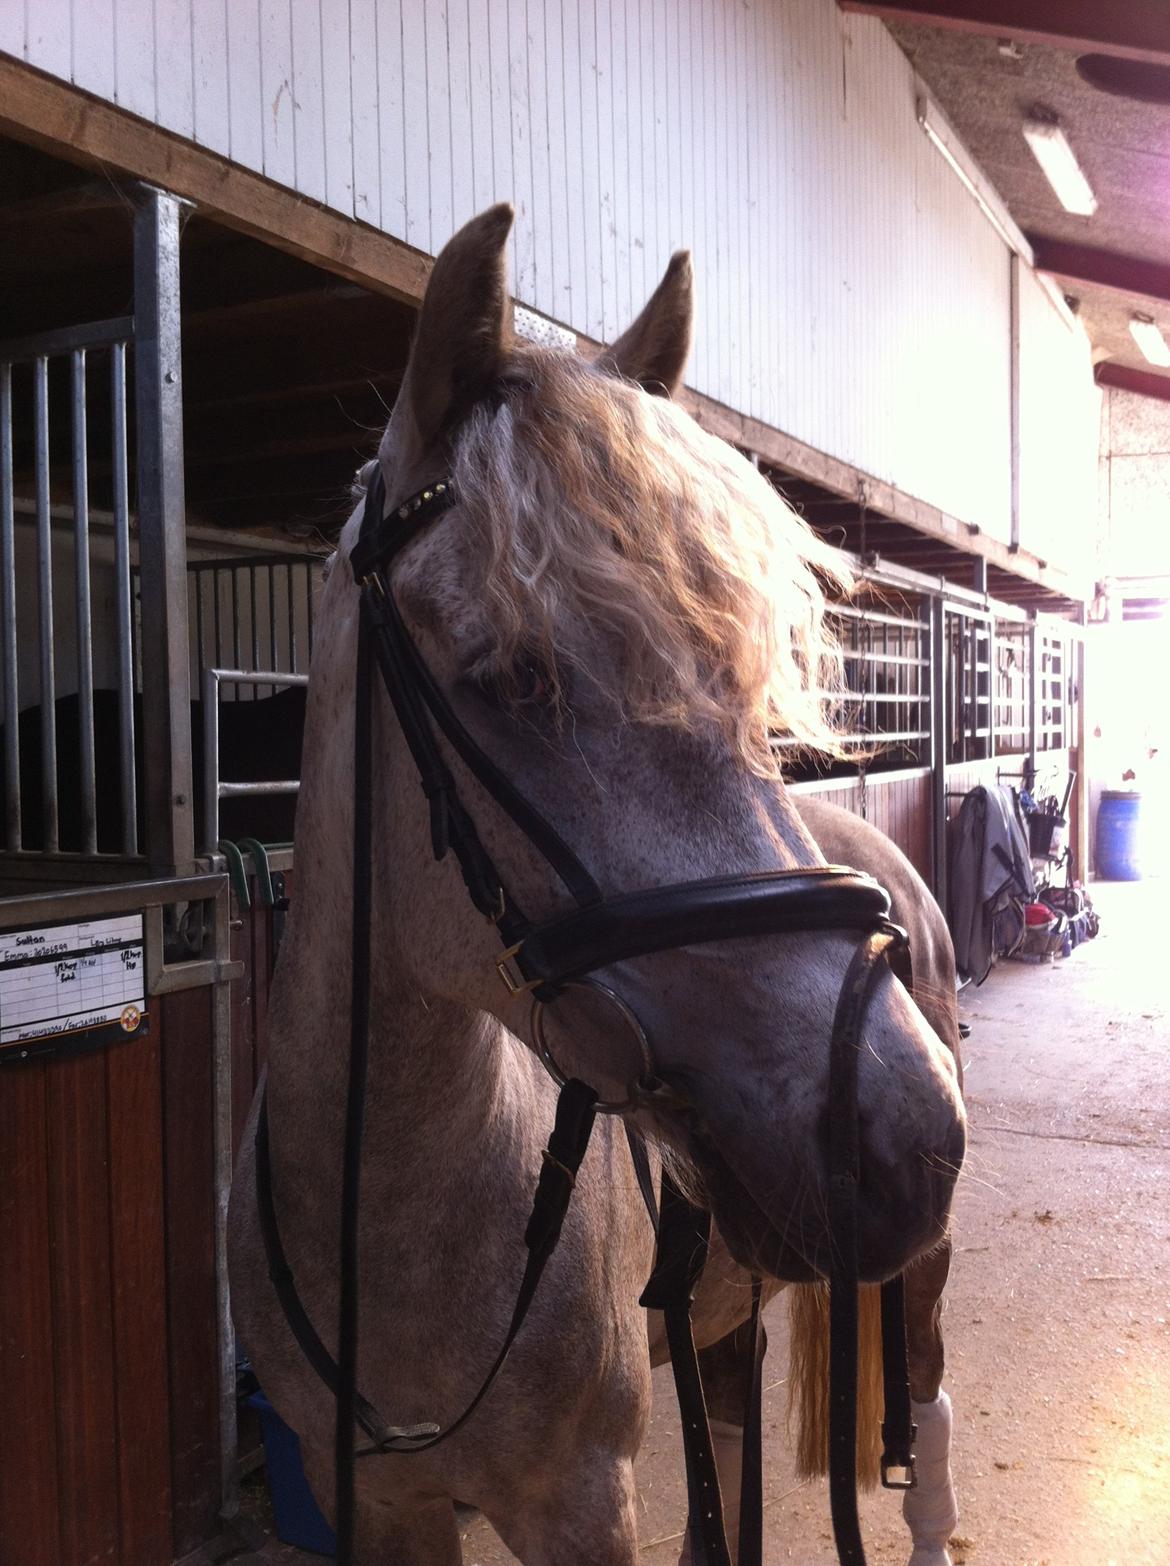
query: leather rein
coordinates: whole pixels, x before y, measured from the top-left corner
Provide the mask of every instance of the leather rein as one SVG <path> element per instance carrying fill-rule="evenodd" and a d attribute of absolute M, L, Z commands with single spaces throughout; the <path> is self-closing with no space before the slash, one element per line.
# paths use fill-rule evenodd
<path fill-rule="evenodd" d="M 833 1237 L 830 1283 L 830 1502 L 840 1566 L 865 1566 L 856 1498 L 858 1068 L 863 1020 L 886 958 L 909 987 L 908 938 L 890 919 L 889 895 L 868 875 L 836 866 L 712 878 L 608 897 L 557 831 L 517 790 L 463 726 L 424 662 L 400 615 L 390 583 L 390 565 L 407 544 L 456 502 L 451 481 L 438 482 L 385 514 L 381 469 L 375 466 L 350 564 L 360 590 L 354 748 L 354 885 L 350 1054 L 342 1177 L 338 1354 L 331 1356 L 301 1301 L 281 1240 L 272 1187 L 267 1099 L 261 1101 L 256 1134 L 258 1210 L 270 1275 L 291 1330 L 306 1358 L 336 1399 L 335 1495 L 338 1560 L 349 1566 L 354 1556 L 354 1458 L 428 1451 L 463 1427 L 482 1403 L 507 1359 L 561 1230 L 596 1115 L 681 1105 L 682 1100 L 658 1078 L 648 1038 L 626 1002 L 592 975 L 610 963 L 700 942 L 821 930 L 853 930 L 859 938 L 837 1002 L 830 1044 L 829 1206 Z M 372 887 L 372 722 L 375 667 L 379 671 L 429 804 L 431 843 L 437 861 L 453 851 L 473 906 L 501 933 L 497 973 L 511 995 L 532 995 L 532 1034 L 540 1057 L 561 1090 L 525 1236 L 528 1257 L 505 1339 L 477 1392 L 460 1415 L 448 1424 L 391 1425 L 357 1390 L 358 1219 L 370 1000 Z M 711 1215 L 691 1206 L 665 1177 L 658 1211 L 642 1136 L 625 1120 L 638 1180 L 658 1237 L 655 1266 L 640 1303 L 663 1312 L 682 1417 L 692 1555 L 695 1566 L 730 1566 L 717 1474 L 690 1321 L 692 1295 L 706 1258 Z M 568 988 L 586 984 L 610 1003 L 638 1041 L 643 1069 L 623 1100 L 603 1104 L 591 1087 L 560 1072 L 544 1037 L 543 1012 Z M 439 735 L 553 869 L 574 906 L 542 924 L 526 919 L 477 833 L 440 746 Z M 881 1287 L 885 1390 L 882 1483 L 903 1490 L 915 1483 L 902 1280 L 900 1276 Z M 761 1368 L 764 1345 L 757 1278 L 749 1320 L 754 1369 L 745 1408 L 739 1566 L 759 1566 L 762 1559 Z M 355 1448 L 355 1425 L 369 1442 Z"/>

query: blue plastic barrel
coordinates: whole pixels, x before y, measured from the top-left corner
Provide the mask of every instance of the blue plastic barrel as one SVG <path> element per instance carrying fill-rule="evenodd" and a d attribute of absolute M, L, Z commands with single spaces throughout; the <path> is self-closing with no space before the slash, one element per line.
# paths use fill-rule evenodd
<path fill-rule="evenodd" d="M 1105 880 L 1133 881 L 1142 879 L 1139 851 L 1139 826 L 1141 795 L 1136 792 L 1105 790 L 1101 796 L 1096 829 L 1096 869 L 1098 877 Z"/>
<path fill-rule="evenodd" d="M 333 1557 L 336 1552 L 336 1536 L 318 1507 L 304 1473 L 298 1437 L 280 1417 L 262 1392 L 255 1392 L 246 1402 L 260 1413 L 269 1488 L 277 1534 L 282 1541 L 304 1551 Z"/>

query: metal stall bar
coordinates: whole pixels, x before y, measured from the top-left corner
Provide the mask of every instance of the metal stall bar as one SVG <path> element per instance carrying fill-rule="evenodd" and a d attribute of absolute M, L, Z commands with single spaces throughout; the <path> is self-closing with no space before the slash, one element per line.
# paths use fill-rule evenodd
<path fill-rule="evenodd" d="M 245 782 L 224 782 L 219 777 L 219 685 L 225 681 L 233 683 L 238 693 L 239 685 L 283 687 L 308 686 L 309 675 L 283 672 L 211 668 L 203 671 L 204 781 L 204 813 L 203 848 L 206 853 L 216 852 L 219 841 L 219 803 L 223 798 L 297 793 L 300 785 L 298 780 L 272 780 Z"/>
<path fill-rule="evenodd" d="M 182 412 L 179 269 L 180 214 L 185 202 L 152 186 L 139 185 L 136 195 L 134 250 L 141 644 L 150 654 L 142 660 L 146 842 L 150 865 L 159 872 L 185 873 L 194 867 L 194 843 Z"/>
<path fill-rule="evenodd" d="M 135 760 L 134 675 L 129 517 L 126 394 L 126 342 L 114 343 L 111 352 L 112 463 L 113 485 L 114 551 L 118 665 L 118 707 L 119 719 L 122 849 L 126 855 L 138 854 L 137 795 Z"/>
<path fill-rule="evenodd" d="M 0 596 L 0 616 L 3 628 L 5 729 L 4 760 L 6 822 L 6 846 L 9 851 L 19 851 L 22 845 L 20 767 L 18 642 L 15 575 L 15 536 L 13 487 L 12 413 L 11 365 L 3 362 L 0 366 Z"/>
<path fill-rule="evenodd" d="M 946 769 L 948 760 L 946 694 L 947 652 L 947 609 L 943 598 L 933 598 L 930 604 L 930 698 L 932 825 L 932 889 L 936 900 L 945 913 L 947 908 L 947 826 Z"/>
<path fill-rule="evenodd" d="M 42 353 L 34 359 L 34 403 L 39 662 L 40 671 L 43 852 L 56 853 L 59 847 L 57 773 L 55 672 L 53 639 L 52 534 L 51 525 L 48 402 L 48 357 Z"/>
<path fill-rule="evenodd" d="M 97 854 L 97 817 L 94 730 L 94 697 L 89 529 L 89 502 L 86 388 L 86 349 L 78 348 L 72 355 L 74 545 L 80 771 L 80 794 L 82 837 L 82 852 L 89 856 Z"/>

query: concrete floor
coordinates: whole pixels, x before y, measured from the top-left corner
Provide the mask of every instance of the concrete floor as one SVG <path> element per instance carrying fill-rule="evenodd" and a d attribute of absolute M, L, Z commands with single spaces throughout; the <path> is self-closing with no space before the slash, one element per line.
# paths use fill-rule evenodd
<path fill-rule="evenodd" d="M 951 1547 L 957 1566 L 1170 1566 L 1170 1049 L 1166 1023 L 1170 977 L 1163 882 L 1094 888 L 1103 923 L 1101 936 L 1055 966 L 1002 965 L 963 1005 L 973 1029 L 965 1052 L 971 1146 L 955 1210 L 956 1258 L 945 1318 L 949 1386 L 956 1412 L 955 1475 L 963 1514 Z M 785 1309 L 782 1297 L 771 1306 L 765 1404 L 767 1564 L 830 1565 L 833 1555 L 824 1487 L 795 1485 L 784 1443 Z M 679 1546 L 685 1496 L 668 1373 L 658 1372 L 652 1426 L 639 1466 L 642 1554 L 648 1566 L 674 1566 Z M 904 1566 L 909 1554 L 896 1496 L 866 1497 L 863 1510 L 870 1566 Z M 465 1526 L 465 1566 L 504 1566 L 513 1559 L 479 1518 Z M 314 1559 L 270 1546 L 258 1558 L 290 1562 Z"/>

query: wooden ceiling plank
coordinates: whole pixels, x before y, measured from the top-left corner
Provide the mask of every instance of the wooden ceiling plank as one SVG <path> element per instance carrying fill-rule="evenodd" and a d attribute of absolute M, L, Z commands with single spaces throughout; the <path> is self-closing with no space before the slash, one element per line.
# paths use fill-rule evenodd
<path fill-rule="evenodd" d="M 1070 280 L 1097 285 L 1125 295 L 1137 294 L 1149 298 L 1170 302 L 1170 265 L 1036 234 L 1027 234 L 1028 239 L 1033 248 L 1037 269 Z"/>
<path fill-rule="evenodd" d="M 837 0 L 842 10 L 892 21 L 916 23 L 968 33 L 1050 45 L 1082 52 L 1093 52 L 1170 66 L 1170 11 L 1162 0 L 1035 0 Z"/>
<path fill-rule="evenodd" d="M 1117 388 L 1170 402 L 1170 375 L 1162 375 L 1106 361 L 1096 366 L 1095 379 L 1098 385 Z"/>

